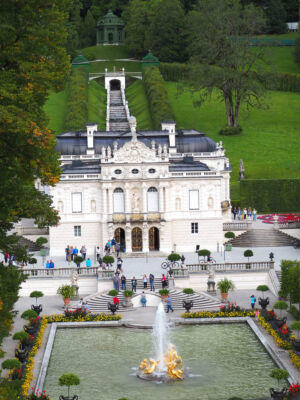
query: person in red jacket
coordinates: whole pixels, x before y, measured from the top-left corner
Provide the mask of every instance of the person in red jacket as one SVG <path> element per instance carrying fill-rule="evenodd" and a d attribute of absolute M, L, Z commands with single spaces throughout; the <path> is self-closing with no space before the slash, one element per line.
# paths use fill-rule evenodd
<path fill-rule="evenodd" d="M 119 298 L 116 296 L 114 296 L 113 301 L 115 305 L 119 305 Z"/>

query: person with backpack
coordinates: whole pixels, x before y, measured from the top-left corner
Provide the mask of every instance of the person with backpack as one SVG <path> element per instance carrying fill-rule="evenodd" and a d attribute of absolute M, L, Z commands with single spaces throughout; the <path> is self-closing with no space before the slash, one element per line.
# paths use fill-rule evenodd
<path fill-rule="evenodd" d="M 141 297 L 140 302 L 141 300 L 142 307 L 146 307 L 147 300 L 145 295 L 143 290 Z"/>
<path fill-rule="evenodd" d="M 155 291 L 154 282 L 154 275 L 151 273 L 149 276 L 150 287 L 150 291 L 154 291 L 153 292 Z"/>
<path fill-rule="evenodd" d="M 137 279 L 135 277 L 134 275 L 131 281 L 131 285 L 133 293 L 134 292 L 136 292 L 137 284 Z"/>
<path fill-rule="evenodd" d="M 122 290 L 126 290 L 126 277 L 123 275 L 122 274 L 121 279 Z"/>
<path fill-rule="evenodd" d="M 253 294 L 250 296 L 251 306 L 253 310 L 255 308 L 255 304 L 256 300 L 255 296 Z"/>

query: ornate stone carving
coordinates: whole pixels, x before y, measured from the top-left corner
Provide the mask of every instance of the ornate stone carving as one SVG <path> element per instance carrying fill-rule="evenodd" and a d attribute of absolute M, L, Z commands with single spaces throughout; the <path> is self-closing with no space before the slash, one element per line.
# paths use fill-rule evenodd
<path fill-rule="evenodd" d="M 153 222 L 159 222 L 160 220 L 160 214 L 158 213 L 151 213 L 153 214 L 148 214 L 147 216 L 147 220 Z"/>
<path fill-rule="evenodd" d="M 157 162 L 158 160 L 155 154 L 155 149 L 150 149 L 140 141 L 133 141 L 133 140 L 126 143 L 119 149 L 115 153 L 112 161 L 118 163 L 130 163 L 153 162 Z"/>
<path fill-rule="evenodd" d="M 116 223 L 120 223 L 125 222 L 126 218 L 125 214 L 113 214 L 112 217 L 113 222 Z"/>
<path fill-rule="evenodd" d="M 143 214 L 131 214 L 130 217 L 130 221 L 132 222 L 143 221 Z"/>

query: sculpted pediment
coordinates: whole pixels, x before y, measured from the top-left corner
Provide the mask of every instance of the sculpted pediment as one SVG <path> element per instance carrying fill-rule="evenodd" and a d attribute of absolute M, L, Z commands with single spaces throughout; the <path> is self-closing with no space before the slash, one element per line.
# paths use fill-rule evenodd
<path fill-rule="evenodd" d="M 152 162 L 159 161 L 159 159 L 156 155 L 156 151 L 155 148 L 150 149 L 146 145 L 139 141 L 131 140 L 123 145 L 122 147 L 114 151 L 114 154 L 112 158 L 112 162 L 119 163 L 133 163 Z"/>

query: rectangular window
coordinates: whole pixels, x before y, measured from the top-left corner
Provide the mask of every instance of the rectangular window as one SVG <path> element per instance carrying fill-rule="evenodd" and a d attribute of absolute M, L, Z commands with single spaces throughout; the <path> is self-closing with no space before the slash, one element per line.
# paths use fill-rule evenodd
<path fill-rule="evenodd" d="M 74 236 L 77 237 L 81 236 L 81 226 L 74 226 Z"/>
<path fill-rule="evenodd" d="M 189 193 L 189 209 L 192 210 L 198 210 L 199 208 L 199 191 L 197 190 L 190 190 Z"/>
<path fill-rule="evenodd" d="M 81 213 L 82 211 L 82 193 L 72 193 L 72 212 L 75 213 Z"/>
<path fill-rule="evenodd" d="M 191 233 L 194 234 L 198 234 L 198 223 L 191 223 Z"/>

